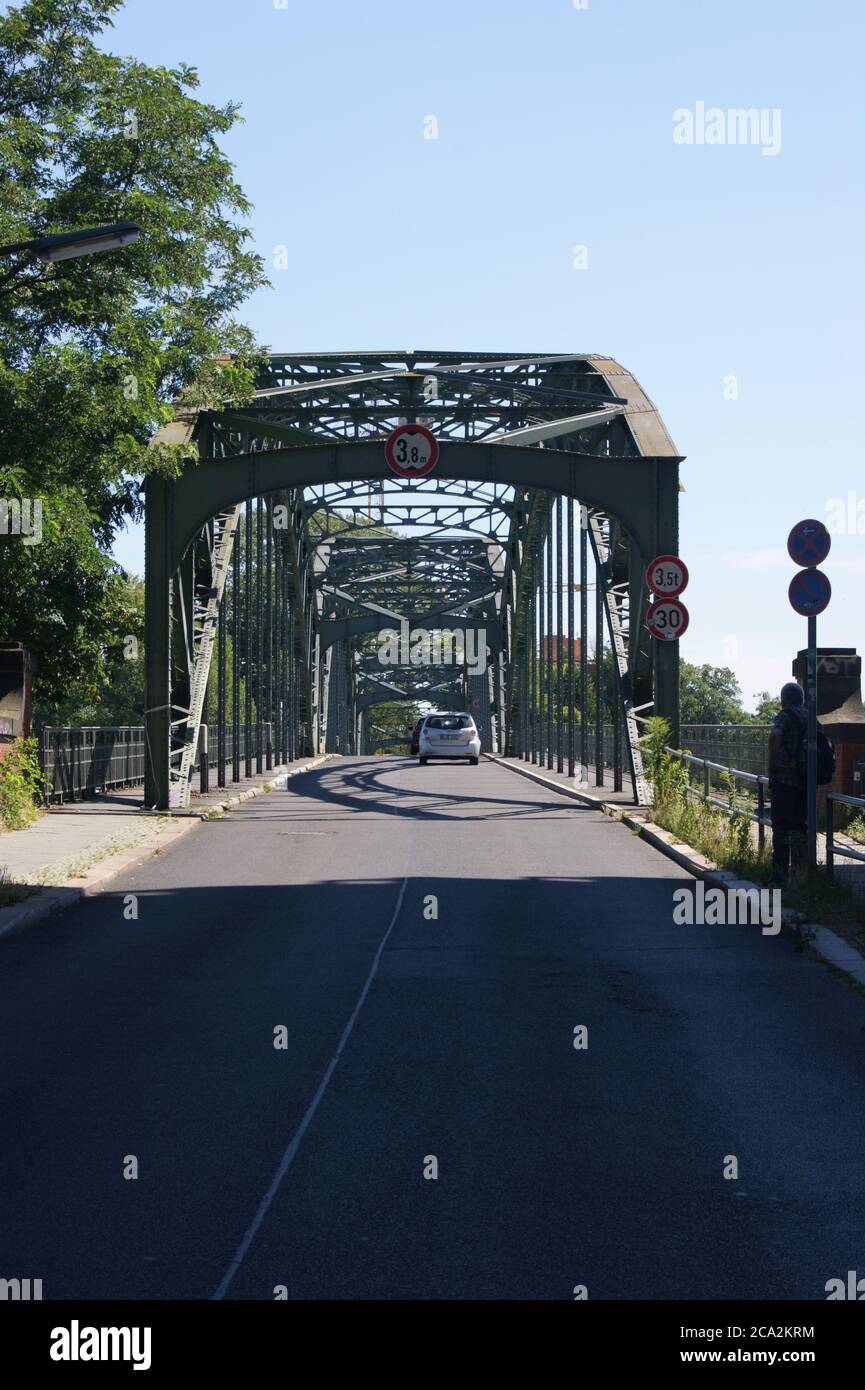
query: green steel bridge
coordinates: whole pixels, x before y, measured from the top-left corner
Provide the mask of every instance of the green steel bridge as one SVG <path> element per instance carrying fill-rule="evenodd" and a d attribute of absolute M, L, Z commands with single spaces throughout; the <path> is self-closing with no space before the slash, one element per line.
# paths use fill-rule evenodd
<path fill-rule="evenodd" d="M 658 712 L 678 734 L 678 643 L 654 641 L 646 628 L 646 566 L 656 554 L 678 553 L 679 456 L 659 414 L 634 377 L 614 360 L 594 354 L 535 355 L 440 352 L 273 354 L 264 361 L 253 401 L 236 408 L 181 414 L 159 437 L 194 441 L 199 455 L 174 481 L 153 475 L 146 480 L 146 805 L 160 810 L 187 804 L 196 767 L 210 763 L 219 785 L 319 752 L 367 753 L 381 746 L 376 709 L 393 701 L 472 710 L 485 748 L 573 774 L 593 759 L 600 779 L 605 751 L 617 790 L 628 778 L 636 803 L 647 799 L 638 742 L 640 718 Z M 385 440 L 398 425 L 424 424 L 439 442 L 439 461 L 427 476 L 398 476 L 385 461 Z"/>

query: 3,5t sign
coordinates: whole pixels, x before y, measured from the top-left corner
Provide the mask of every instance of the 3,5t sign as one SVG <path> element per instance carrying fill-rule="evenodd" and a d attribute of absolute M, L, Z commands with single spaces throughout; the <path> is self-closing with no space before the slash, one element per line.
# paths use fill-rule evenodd
<path fill-rule="evenodd" d="M 687 587 L 689 576 L 688 570 L 681 558 L 671 555 L 659 555 L 648 567 L 646 574 L 647 585 L 652 592 L 660 597 L 672 598 L 680 594 Z"/>

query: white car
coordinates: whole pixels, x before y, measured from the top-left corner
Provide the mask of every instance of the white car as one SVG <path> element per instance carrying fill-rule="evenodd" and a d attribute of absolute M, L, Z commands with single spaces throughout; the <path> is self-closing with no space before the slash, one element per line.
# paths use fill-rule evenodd
<path fill-rule="evenodd" d="M 450 759 L 466 759 L 473 765 L 478 765 L 481 746 L 477 728 L 471 716 L 462 712 L 444 712 L 427 715 L 419 734 L 419 765 L 424 766 L 431 758 Z"/>

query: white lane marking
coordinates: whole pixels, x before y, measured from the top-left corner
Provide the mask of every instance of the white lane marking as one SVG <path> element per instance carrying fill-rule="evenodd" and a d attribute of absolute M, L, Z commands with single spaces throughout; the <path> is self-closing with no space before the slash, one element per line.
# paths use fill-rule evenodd
<path fill-rule="evenodd" d="M 302 1140 L 317 1110 L 351 1034 L 377 971 L 381 956 L 400 913 L 409 880 L 407 873 L 403 880 L 392 917 L 377 950 L 364 986 L 318 1088 L 283 1156 L 281 1161 L 252 1221 L 237 1250 L 229 1268 L 212 1297 L 212 1301 L 222 1300 L 228 1290 L 255 1237 L 263 1222 L 281 1184 L 299 1149 Z"/>

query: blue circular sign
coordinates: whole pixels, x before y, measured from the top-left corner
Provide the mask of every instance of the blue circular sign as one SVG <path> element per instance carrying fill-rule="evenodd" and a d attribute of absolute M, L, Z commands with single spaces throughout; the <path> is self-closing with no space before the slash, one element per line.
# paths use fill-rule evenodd
<path fill-rule="evenodd" d="M 796 524 L 789 533 L 787 546 L 790 557 L 795 563 L 804 567 L 813 567 L 822 563 L 828 555 L 831 547 L 831 537 L 824 523 L 814 519 L 806 519 Z"/>
<path fill-rule="evenodd" d="M 805 568 L 795 574 L 789 586 L 788 594 L 791 605 L 796 612 L 804 616 L 814 616 L 824 611 L 828 605 L 831 598 L 831 585 L 827 576 L 816 568 Z"/>

